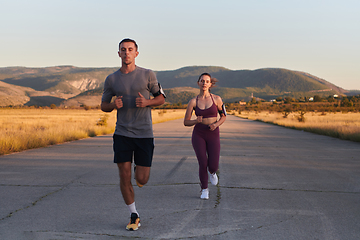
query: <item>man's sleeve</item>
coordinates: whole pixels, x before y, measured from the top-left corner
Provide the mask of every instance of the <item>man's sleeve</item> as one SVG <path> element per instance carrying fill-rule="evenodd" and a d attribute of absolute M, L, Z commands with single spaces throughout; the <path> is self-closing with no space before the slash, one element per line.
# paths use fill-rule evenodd
<path fill-rule="evenodd" d="M 102 102 L 106 102 L 110 103 L 112 98 L 114 95 L 114 94 L 110 86 L 110 81 L 107 77 L 104 83 L 104 86 L 102 98 Z"/>
<path fill-rule="evenodd" d="M 166 99 L 166 96 L 160 84 L 161 83 L 158 83 L 156 76 L 154 72 L 150 70 L 149 77 L 149 89 L 153 96 L 156 97 L 160 95 L 163 95 Z"/>

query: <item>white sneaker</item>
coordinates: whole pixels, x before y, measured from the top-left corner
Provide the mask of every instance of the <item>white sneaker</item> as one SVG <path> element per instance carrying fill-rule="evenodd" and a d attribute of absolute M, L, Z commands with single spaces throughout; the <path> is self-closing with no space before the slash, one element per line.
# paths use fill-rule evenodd
<path fill-rule="evenodd" d="M 200 198 L 203 199 L 209 199 L 209 190 L 207 189 L 202 189 Z"/>
<path fill-rule="evenodd" d="M 216 174 L 217 173 L 212 173 L 214 174 L 210 174 L 210 181 L 213 185 L 217 185 L 218 183 L 218 178 Z"/>

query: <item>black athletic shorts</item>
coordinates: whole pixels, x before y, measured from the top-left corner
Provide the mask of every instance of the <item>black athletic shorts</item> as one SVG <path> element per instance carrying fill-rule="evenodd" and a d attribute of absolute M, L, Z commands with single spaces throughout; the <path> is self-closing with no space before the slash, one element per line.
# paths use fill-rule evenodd
<path fill-rule="evenodd" d="M 151 167 L 153 157 L 154 147 L 154 138 L 132 138 L 114 134 L 113 137 L 114 162 L 115 163 L 128 162 L 132 162 L 133 157 L 134 155 L 134 160 L 135 164 L 140 166 Z"/>

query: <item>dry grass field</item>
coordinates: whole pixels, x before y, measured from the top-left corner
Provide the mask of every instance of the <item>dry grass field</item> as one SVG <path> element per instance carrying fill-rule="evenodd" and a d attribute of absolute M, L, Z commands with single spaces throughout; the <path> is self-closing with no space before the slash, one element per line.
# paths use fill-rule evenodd
<path fill-rule="evenodd" d="M 28 149 L 43 147 L 47 146 L 84 138 L 113 133 L 116 120 L 116 112 L 109 113 L 105 113 L 100 110 L 93 109 L 89 110 L 77 109 L 9 109 L 4 108 L 0 110 L 0 155 L 16 152 Z M 177 110 L 152 110 L 153 124 L 185 117 L 185 110 L 181 109 Z"/>
<path fill-rule="evenodd" d="M 97 109 L 86 110 L 80 109 L 8 109 L 4 108 L 0 110 L 0 155 L 22 151 L 27 149 L 43 147 L 84 138 L 113 133 L 116 120 L 116 112 L 109 113 L 105 113 Z M 229 114 L 244 118 L 261 121 L 278 125 L 348 140 L 360 142 L 360 113 L 324 113 L 308 112 L 303 115 L 303 121 L 299 121 L 300 112 L 292 112 L 285 119 L 283 113 L 262 111 L 261 112 L 251 111 L 242 111 L 240 115 L 237 111 L 233 111 Z M 153 124 L 176 119 L 183 118 L 185 113 L 185 109 L 157 109 L 152 111 Z"/>
<path fill-rule="evenodd" d="M 292 112 L 285 118 L 283 113 L 262 111 L 261 112 L 251 111 L 244 111 L 240 113 L 233 111 L 231 114 L 244 118 L 261 121 L 295 129 L 302 130 L 315 133 L 352 141 L 360 142 L 360 113 L 349 112 L 347 113 L 336 112 L 332 113 L 307 112 L 302 117 L 300 112 Z"/>

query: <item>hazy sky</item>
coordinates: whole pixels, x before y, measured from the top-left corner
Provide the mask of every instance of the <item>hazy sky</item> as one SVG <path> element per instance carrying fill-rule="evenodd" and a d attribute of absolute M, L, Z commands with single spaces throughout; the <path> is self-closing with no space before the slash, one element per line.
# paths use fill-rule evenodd
<path fill-rule="evenodd" d="M 234 70 L 269 68 L 282 68 L 307 72 L 346 89 L 360 89 L 360 0 L 354 0 L 231 0 L 183 0 L 179 1 L 163 0 L 133 0 L 129 1 L 115 0 L 0 0 L 0 67 L 14 66 L 41 67 L 64 65 L 73 65 L 79 67 L 111 67 L 120 66 L 120 61 L 117 54 L 118 42 L 124 38 L 130 37 L 137 41 L 140 54 L 136 60 L 137 65 L 155 70 L 172 70 L 187 66 L 220 66 Z"/>

